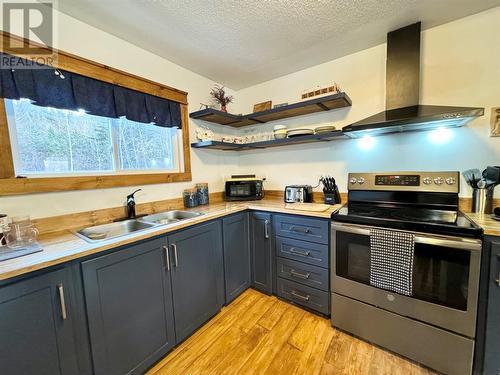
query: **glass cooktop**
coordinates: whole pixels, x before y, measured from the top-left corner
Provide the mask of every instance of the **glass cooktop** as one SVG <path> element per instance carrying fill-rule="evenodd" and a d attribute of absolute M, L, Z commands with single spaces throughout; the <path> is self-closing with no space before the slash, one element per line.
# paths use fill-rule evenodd
<path fill-rule="evenodd" d="M 482 233 L 482 229 L 476 225 L 461 212 L 457 210 L 435 209 L 410 206 L 375 204 L 350 203 L 346 205 L 336 212 L 331 215 L 331 220 L 342 222 L 375 226 L 439 234 L 460 235 L 470 237 L 480 237 Z"/>

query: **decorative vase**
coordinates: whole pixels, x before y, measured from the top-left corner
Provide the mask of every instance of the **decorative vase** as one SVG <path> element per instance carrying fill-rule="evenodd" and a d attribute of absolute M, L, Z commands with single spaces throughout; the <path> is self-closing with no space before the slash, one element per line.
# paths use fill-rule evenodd
<path fill-rule="evenodd" d="M 222 112 L 226 112 L 227 114 L 227 110 L 226 105 L 221 104 L 221 110 Z"/>

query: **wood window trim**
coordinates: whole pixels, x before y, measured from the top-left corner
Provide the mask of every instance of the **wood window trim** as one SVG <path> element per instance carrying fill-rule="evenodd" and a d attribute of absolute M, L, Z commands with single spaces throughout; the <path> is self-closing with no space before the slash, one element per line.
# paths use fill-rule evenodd
<path fill-rule="evenodd" d="M 166 183 L 192 181 L 189 139 L 189 129 L 187 93 L 183 91 L 116 69 L 95 62 L 60 50 L 55 50 L 58 55 L 57 63 L 54 67 L 117 85 L 157 96 L 177 102 L 181 105 L 183 145 L 184 172 L 174 173 L 156 173 L 84 176 L 16 178 L 15 173 L 6 112 L 4 100 L 0 98 L 0 196 L 18 195 L 36 193 L 106 188 L 138 185 Z M 0 51 L 25 58 L 30 56 L 16 54 L 6 46 L 22 42 L 33 46 L 44 47 L 33 42 L 5 32 L 0 32 Z"/>

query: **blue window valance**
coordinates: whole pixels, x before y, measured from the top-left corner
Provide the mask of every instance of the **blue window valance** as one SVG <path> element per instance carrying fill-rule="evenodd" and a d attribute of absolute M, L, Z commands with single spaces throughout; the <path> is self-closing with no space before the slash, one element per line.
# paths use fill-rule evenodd
<path fill-rule="evenodd" d="M 20 69 L 11 69 L 4 66 L 0 71 L 1 84 L 0 89 L 0 97 L 10 99 L 28 98 L 36 105 L 71 110 L 85 110 L 88 114 L 112 118 L 125 117 L 130 120 L 145 123 L 149 123 L 163 127 L 181 127 L 182 122 L 180 104 L 176 102 L 77 74 L 54 68 L 32 69 L 24 67 Z M 12 58 L 12 56 L 1 53 L 0 58 Z"/>

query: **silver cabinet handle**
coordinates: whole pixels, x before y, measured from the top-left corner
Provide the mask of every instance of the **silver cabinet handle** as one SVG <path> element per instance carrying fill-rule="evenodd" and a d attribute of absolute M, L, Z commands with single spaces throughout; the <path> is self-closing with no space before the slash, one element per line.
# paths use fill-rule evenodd
<path fill-rule="evenodd" d="M 497 279 L 496 278 L 495 283 L 498 284 L 496 285 L 500 287 L 500 271 L 499 271 Z M 497 254 L 497 264 L 500 260 L 500 254 Z"/>
<path fill-rule="evenodd" d="M 63 320 L 66 320 L 67 318 L 67 314 L 65 300 L 63 284 L 58 284 L 57 287 L 59 295 L 61 312 L 61 316 Z"/>
<path fill-rule="evenodd" d="M 301 229 L 303 228 L 291 226 L 290 229 L 291 231 L 299 233 L 303 233 L 307 234 L 311 233 L 311 229 L 309 228 Z"/>
<path fill-rule="evenodd" d="M 265 238 L 268 239 L 269 237 L 269 232 L 268 227 L 269 221 L 267 220 L 265 220 L 264 225 L 265 225 L 264 230 L 265 228 Z"/>
<path fill-rule="evenodd" d="M 178 265 L 178 260 L 177 249 L 176 244 L 173 244 L 171 245 L 174 252 L 174 255 L 175 267 L 178 267 L 179 263 Z"/>
<path fill-rule="evenodd" d="M 306 280 L 310 278 L 310 273 L 303 274 L 303 273 L 296 272 L 297 271 L 293 270 L 294 269 L 290 270 L 290 274 L 295 277 L 301 278 Z"/>
<path fill-rule="evenodd" d="M 170 271 L 171 269 L 170 259 L 168 246 L 163 246 L 167 270 Z"/>
<path fill-rule="evenodd" d="M 302 295 L 293 290 L 292 289 L 291 294 L 292 296 L 302 300 L 305 301 L 309 301 L 310 297 L 309 295 L 305 296 Z"/>
<path fill-rule="evenodd" d="M 310 255 L 310 251 L 303 252 L 295 250 L 293 247 L 289 249 L 289 252 L 295 255 L 301 256 L 304 257 L 308 257 Z"/>

